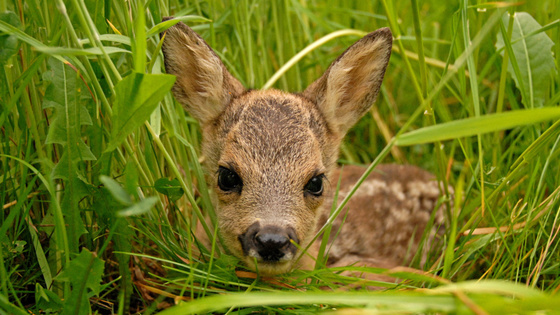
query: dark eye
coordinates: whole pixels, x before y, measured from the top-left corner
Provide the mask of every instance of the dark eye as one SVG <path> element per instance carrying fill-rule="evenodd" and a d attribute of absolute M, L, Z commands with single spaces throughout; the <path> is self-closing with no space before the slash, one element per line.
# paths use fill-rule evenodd
<path fill-rule="evenodd" d="M 322 195 L 323 191 L 323 179 L 324 175 L 322 174 L 314 177 L 310 179 L 304 188 L 306 192 L 318 197 Z"/>
<path fill-rule="evenodd" d="M 220 189 L 226 192 L 233 191 L 240 192 L 242 187 L 243 183 L 241 179 L 237 173 L 232 170 L 225 167 L 220 166 L 218 172 L 218 185 Z"/>

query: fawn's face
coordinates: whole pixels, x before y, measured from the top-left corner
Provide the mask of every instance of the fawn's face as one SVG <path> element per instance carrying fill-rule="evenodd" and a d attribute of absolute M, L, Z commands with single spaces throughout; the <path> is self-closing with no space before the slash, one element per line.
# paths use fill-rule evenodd
<path fill-rule="evenodd" d="M 203 133 L 203 150 L 209 185 L 216 193 L 219 230 L 229 251 L 244 261 L 249 268 L 270 275 L 290 271 L 301 249 L 306 246 L 314 234 L 320 207 L 329 187 L 328 180 L 336 161 L 340 141 L 350 127 L 368 110 L 375 100 L 389 59 L 391 46 L 391 33 L 386 29 L 369 34 L 350 48 L 330 66 L 324 75 L 299 95 L 272 90 L 262 91 L 247 91 L 225 68 L 220 60 L 201 38 L 184 24 L 179 23 L 167 31 L 163 46 L 167 72 L 178 76 L 173 92 L 188 112 L 200 122 Z"/>
<path fill-rule="evenodd" d="M 285 272 L 290 268 L 297 252 L 297 247 L 291 241 L 301 246 L 306 246 L 309 237 L 313 235 L 318 210 L 326 193 L 326 179 L 336 160 L 339 139 L 328 130 L 326 123 L 320 113 L 313 104 L 301 97 L 277 91 L 251 91 L 233 100 L 212 126 L 204 129 L 204 153 L 208 160 L 206 164 L 209 175 L 209 182 L 218 197 L 217 213 L 220 231 L 229 250 L 243 259 L 247 265 L 266 274 Z M 258 267 L 253 266 L 256 259 Z"/>

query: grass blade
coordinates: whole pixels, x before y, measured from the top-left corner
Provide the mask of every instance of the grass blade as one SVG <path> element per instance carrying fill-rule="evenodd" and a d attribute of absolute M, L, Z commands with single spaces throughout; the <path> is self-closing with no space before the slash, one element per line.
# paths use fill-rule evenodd
<path fill-rule="evenodd" d="M 530 108 L 541 107 L 544 102 L 550 79 L 552 73 L 556 67 L 551 49 L 554 43 L 544 32 L 537 33 L 542 27 L 531 15 L 525 12 L 515 12 L 512 17 L 513 19 L 513 30 L 511 39 L 505 40 L 503 35 L 508 31 L 498 33 L 498 40 L 495 47 L 499 50 L 505 46 L 509 53 L 510 61 L 508 64 L 508 71 L 514 79 L 523 96 L 522 100 L 526 107 Z M 509 14 L 505 13 L 502 19 L 503 25 L 507 25 L 510 18 Z M 535 34 L 531 36 L 527 36 L 527 34 Z M 503 57 L 504 51 L 501 52 Z"/>
<path fill-rule="evenodd" d="M 560 107 L 546 107 L 548 108 L 520 110 L 462 119 L 423 128 L 419 129 L 397 136 L 396 141 L 396 145 L 403 146 L 427 143 L 473 136 L 486 133 L 499 131 L 530 124 L 553 120 L 560 118 Z"/>

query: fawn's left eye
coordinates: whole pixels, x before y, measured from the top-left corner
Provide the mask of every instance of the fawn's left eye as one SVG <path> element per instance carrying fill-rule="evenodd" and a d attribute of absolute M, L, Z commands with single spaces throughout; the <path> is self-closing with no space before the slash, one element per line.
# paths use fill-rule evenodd
<path fill-rule="evenodd" d="M 324 174 L 319 175 L 315 176 L 308 181 L 304 188 L 306 192 L 318 197 L 322 195 L 323 191 L 323 182 Z"/>
<path fill-rule="evenodd" d="M 220 189 L 226 192 L 235 191 L 240 193 L 243 183 L 239 175 L 234 171 L 225 167 L 220 166 L 218 172 L 218 185 Z"/>

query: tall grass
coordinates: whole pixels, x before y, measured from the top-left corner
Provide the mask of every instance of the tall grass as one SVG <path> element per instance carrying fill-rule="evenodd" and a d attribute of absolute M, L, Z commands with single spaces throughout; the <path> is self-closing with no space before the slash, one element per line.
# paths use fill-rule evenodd
<path fill-rule="evenodd" d="M 434 313 L 554 312 L 560 309 L 559 174 L 558 162 L 560 81 L 560 1 L 552 0 L 524 4 L 503 2 L 379 1 L 248 1 L 100 1 L 88 0 L 10 1 L 0 1 L 0 97 L 1 111 L 0 240 L 0 310 L 4 313 L 149 313 L 178 304 L 167 312 L 191 313 L 218 312 L 267 312 L 290 313 L 360 309 L 371 312 Z M 379 273 L 385 270 L 352 267 L 298 271 L 270 280 L 240 269 L 237 260 L 223 252 L 214 226 L 205 224 L 204 215 L 215 216 L 200 162 L 198 125 L 168 93 L 174 78 L 163 74 L 160 33 L 174 22 L 161 23 L 163 16 L 177 16 L 205 38 L 231 71 L 247 88 L 273 87 L 295 92 L 305 89 L 349 45 L 369 31 L 389 25 L 395 37 L 394 50 L 378 102 L 349 134 L 341 150 L 340 162 L 369 165 L 369 172 L 380 162 L 411 163 L 429 170 L 454 191 L 443 191 L 447 225 L 443 242 L 429 253 L 421 272 L 419 261 L 391 273 L 404 281 L 398 285 L 342 276 L 341 271 Z M 198 221 L 214 245 L 206 249 L 193 234 Z M 355 290 L 372 285 L 388 288 L 383 293 Z"/>

